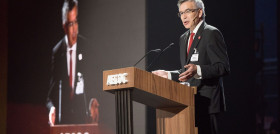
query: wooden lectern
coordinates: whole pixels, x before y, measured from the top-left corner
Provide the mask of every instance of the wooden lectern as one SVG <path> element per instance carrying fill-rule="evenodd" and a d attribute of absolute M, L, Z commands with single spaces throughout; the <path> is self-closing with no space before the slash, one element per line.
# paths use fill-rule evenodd
<path fill-rule="evenodd" d="M 117 130 L 117 134 L 133 134 L 132 115 L 132 100 L 152 107 L 156 108 L 157 128 L 157 134 L 197 134 L 197 128 L 195 128 L 195 117 L 194 96 L 196 93 L 196 87 L 189 87 L 178 83 L 155 75 L 149 72 L 144 71 L 134 67 L 125 68 L 103 71 L 103 90 L 110 92 L 115 94 L 116 104 L 116 117 L 117 122 L 116 126 Z M 126 77 L 124 81 L 124 76 Z"/>

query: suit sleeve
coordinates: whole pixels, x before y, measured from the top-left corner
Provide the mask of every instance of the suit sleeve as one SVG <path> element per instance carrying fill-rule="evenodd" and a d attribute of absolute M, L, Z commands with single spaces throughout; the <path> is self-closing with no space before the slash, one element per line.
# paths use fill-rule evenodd
<path fill-rule="evenodd" d="M 47 105 L 48 110 L 50 110 L 53 105 L 54 107 L 53 100 L 54 94 L 55 80 L 54 73 L 55 75 L 54 71 L 55 73 L 54 68 L 54 55 L 52 55 L 51 64 L 51 77 L 50 81 L 49 90 L 47 98 L 46 107 Z"/>
<path fill-rule="evenodd" d="M 226 45 L 223 38 L 222 34 L 217 30 L 213 30 L 212 32 L 211 30 L 207 38 L 209 38 L 208 41 L 206 48 L 208 57 L 211 64 L 205 65 L 200 65 L 203 79 L 209 79 L 221 77 L 226 75 L 229 74 L 230 71 L 229 62 L 228 58 Z"/>
<path fill-rule="evenodd" d="M 182 72 L 182 69 L 179 70 L 169 71 L 171 74 L 171 78 L 173 81 L 180 82 L 179 80 L 179 76 Z"/>
<path fill-rule="evenodd" d="M 171 79 L 177 82 L 179 82 L 179 79 L 178 81 L 179 77 L 179 73 L 175 73 L 171 72 Z"/>

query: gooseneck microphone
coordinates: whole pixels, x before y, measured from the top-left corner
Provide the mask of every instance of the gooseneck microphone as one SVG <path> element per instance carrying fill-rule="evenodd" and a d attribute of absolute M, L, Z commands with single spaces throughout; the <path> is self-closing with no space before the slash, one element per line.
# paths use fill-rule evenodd
<path fill-rule="evenodd" d="M 161 49 L 154 49 L 152 50 L 151 50 L 147 53 L 138 61 L 134 64 L 134 68 L 141 60 L 142 62 L 142 58 L 143 59 L 149 54 L 152 52 L 158 52 L 156 53 L 161 52 Z"/>
<path fill-rule="evenodd" d="M 151 67 L 151 64 L 152 66 L 154 62 L 160 57 L 163 52 L 164 52 L 172 46 L 175 44 L 173 43 L 169 44 L 166 48 L 164 48 L 158 56 L 154 58 L 152 62 L 146 67 L 146 71 L 147 70 Z"/>
<path fill-rule="evenodd" d="M 193 20 L 193 22 L 198 18 L 197 14 L 196 16 Z"/>

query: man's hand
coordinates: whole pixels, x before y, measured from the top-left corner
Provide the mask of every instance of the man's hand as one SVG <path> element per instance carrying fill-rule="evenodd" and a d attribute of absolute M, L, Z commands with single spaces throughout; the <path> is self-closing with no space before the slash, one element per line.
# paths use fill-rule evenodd
<path fill-rule="evenodd" d="M 168 73 L 166 71 L 162 70 L 155 70 L 157 71 L 152 71 L 153 74 L 160 76 L 164 78 L 168 78 Z"/>
<path fill-rule="evenodd" d="M 99 119 L 99 104 L 96 98 L 92 98 L 90 101 L 90 113 L 92 120 L 91 124 L 92 123 L 98 125 Z"/>
<path fill-rule="evenodd" d="M 179 75 L 179 81 L 183 81 L 184 82 L 191 78 L 192 77 L 196 74 L 197 74 L 197 69 L 196 65 L 192 64 L 188 64 L 188 65 L 183 66 L 188 69 L 187 70 Z"/>
<path fill-rule="evenodd" d="M 54 126 L 55 122 L 55 107 L 51 107 L 49 114 L 49 122 L 51 126 Z"/>

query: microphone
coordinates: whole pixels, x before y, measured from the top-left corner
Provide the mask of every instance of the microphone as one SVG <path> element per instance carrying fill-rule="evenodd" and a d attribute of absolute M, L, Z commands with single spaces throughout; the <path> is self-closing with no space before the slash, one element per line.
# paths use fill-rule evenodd
<path fill-rule="evenodd" d="M 197 16 L 193 19 L 193 23 L 198 17 L 198 15 L 196 15 Z"/>
<path fill-rule="evenodd" d="M 62 105 L 61 107 L 62 101 L 62 80 L 60 80 L 59 83 L 59 106 L 58 117 L 58 119 L 59 117 L 58 122 L 61 123 L 61 109 Z"/>
<path fill-rule="evenodd" d="M 86 40 L 88 39 L 84 36 L 80 34 L 78 34 L 78 37 L 83 38 L 81 39 Z"/>
<path fill-rule="evenodd" d="M 134 68 L 141 60 L 142 62 L 142 58 L 143 60 L 149 53 L 154 52 L 160 52 L 162 50 L 160 49 L 153 49 L 155 50 L 151 50 L 147 53 L 138 61 L 134 64 Z"/>
<path fill-rule="evenodd" d="M 160 55 L 172 46 L 175 44 L 173 43 L 169 44 L 166 48 L 163 49 L 159 55 L 155 58 L 153 60 L 146 68 L 147 71 L 153 63 L 160 57 Z"/>
<path fill-rule="evenodd" d="M 193 20 L 194 22 L 196 18 L 197 20 L 197 15 Z"/>

